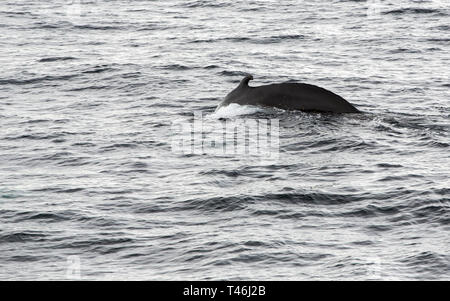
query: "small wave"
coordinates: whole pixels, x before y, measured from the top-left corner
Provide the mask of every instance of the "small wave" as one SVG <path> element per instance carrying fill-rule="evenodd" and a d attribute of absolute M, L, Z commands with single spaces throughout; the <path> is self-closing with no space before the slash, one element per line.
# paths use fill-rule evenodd
<path fill-rule="evenodd" d="M 243 40 L 247 40 L 250 39 L 245 37 L 239 38 L 235 38 L 231 37 L 229 38 L 221 38 L 203 39 L 194 39 L 189 41 L 189 43 L 195 43 L 193 44 L 200 43 L 210 43 L 222 41 L 231 41 L 238 42 Z"/>
<path fill-rule="evenodd" d="M 24 15 L 37 16 L 37 15 L 30 12 L 24 11 L 5 11 L 7 12 L 2 11 L 1 13 L 7 15 L 13 15 L 11 16 L 18 15 Z"/>
<path fill-rule="evenodd" d="M 274 35 L 274 36 L 255 38 L 242 36 L 236 37 L 229 37 L 213 39 L 192 40 L 190 43 L 207 43 L 218 42 L 223 41 L 236 43 L 243 42 L 247 42 L 255 44 L 266 44 L 279 43 L 288 40 L 298 40 L 306 38 L 304 35 Z"/>
<path fill-rule="evenodd" d="M 400 48 L 398 48 L 396 49 L 390 50 L 389 53 L 394 54 L 403 53 L 401 54 L 406 53 L 421 53 L 421 51 L 417 49 Z"/>
<path fill-rule="evenodd" d="M 315 192 L 311 193 L 305 192 L 306 193 L 296 192 L 291 193 L 282 193 L 268 194 L 261 197 L 266 200 L 270 200 L 279 201 L 285 203 L 290 203 L 294 204 L 301 203 L 309 203 L 319 205 L 337 205 L 355 202 L 363 200 L 363 196 L 361 195 L 338 194 L 326 193 Z"/>
<path fill-rule="evenodd" d="M 171 65 L 166 65 L 158 67 L 161 69 L 168 70 L 177 70 L 179 71 L 192 69 L 193 68 L 184 65 L 176 64 L 169 64 Z"/>
<path fill-rule="evenodd" d="M 392 14 L 396 15 L 403 14 L 433 14 L 446 15 L 441 9 L 423 8 L 401 8 L 403 9 L 399 9 L 391 10 L 383 12 L 383 14 Z"/>
<path fill-rule="evenodd" d="M 63 27 L 62 24 L 54 24 L 39 22 L 37 22 L 33 24 L 34 26 L 27 28 L 30 29 L 34 30 L 49 29 L 59 29 Z"/>
<path fill-rule="evenodd" d="M 213 119 L 228 118 L 232 118 L 237 116 L 246 115 L 251 115 L 259 112 L 263 112 L 267 110 L 263 108 L 255 106 L 245 105 L 241 105 L 233 103 L 230 104 L 219 108 L 213 113 L 207 116 Z"/>
<path fill-rule="evenodd" d="M 409 212 L 412 217 L 415 218 L 416 222 L 420 222 L 428 224 L 433 223 L 440 223 L 444 225 L 448 225 L 449 219 L 447 213 L 448 208 L 444 204 L 446 200 L 439 200 L 432 203 L 424 205 L 416 205 L 419 207 Z"/>
<path fill-rule="evenodd" d="M 240 71 L 233 71 L 225 70 L 220 72 L 219 71 L 219 75 L 228 76 L 244 76 L 248 75 L 248 73 Z"/>
<path fill-rule="evenodd" d="M 426 39 L 426 41 L 431 42 L 450 42 L 450 38 L 430 38 Z"/>
<path fill-rule="evenodd" d="M 119 30 L 123 28 L 119 26 L 112 26 L 104 25 L 106 26 L 94 25 L 75 25 L 74 28 L 79 29 L 96 30 Z"/>
<path fill-rule="evenodd" d="M 69 80 L 79 75 L 77 74 L 73 74 L 71 75 L 51 76 L 47 76 L 28 79 L 0 79 L 0 85 L 24 85 L 38 83 L 42 82 L 51 81 Z"/>
<path fill-rule="evenodd" d="M 10 137 L 8 137 L 8 136 L 2 139 L 7 140 L 19 140 L 23 139 L 36 140 L 41 140 L 54 139 L 59 138 L 65 134 L 60 133 L 56 133 L 48 134 L 38 133 L 40 134 L 28 134 Z"/>
<path fill-rule="evenodd" d="M 3 243 L 15 243 L 19 242 L 36 241 L 40 241 L 44 240 L 45 235 L 40 233 L 41 232 L 30 231 L 26 231 L 28 232 L 13 232 L 8 234 L 4 234 L 0 235 L 0 244 Z"/>
<path fill-rule="evenodd" d="M 403 175 L 399 176 L 400 175 L 392 176 L 387 176 L 379 179 L 378 181 L 381 182 L 400 181 L 407 181 L 411 179 L 412 178 L 422 178 L 425 176 L 414 174 L 405 174 L 407 175 Z"/>
<path fill-rule="evenodd" d="M 68 213 L 63 212 L 59 213 L 43 212 L 38 213 L 32 212 L 24 212 L 19 214 L 18 213 L 19 217 L 15 219 L 15 222 L 24 222 L 32 220 L 43 220 L 47 223 L 52 222 L 58 222 L 66 220 L 70 220 L 73 215 L 71 212 L 66 212 Z"/>
<path fill-rule="evenodd" d="M 428 119 L 421 117 L 415 116 L 410 117 L 403 117 L 399 118 L 393 117 L 386 117 L 381 120 L 385 125 L 376 126 L 382 129 L 388 129 L 395 132 L 402 133 L 395 130 L 407 129 L 424 131 L 443 132 L 448 132 L 448 125 L 435 124 L 431 123 Z"/>
<path fill-rule="evenodd" d="M 78 142 L 74 143 L 70 146 L 77 147 L 75 146 L 88 147 L 95 147 L 96 145 L 95 143 L 89 142 Z"/>
<path fill-rule="evenodd" d="M 46 57 L 48 58 L 43 58 L 37 61 L 40 62 L 49 62 L 62 61 L 73 60 L 77 58 L 71 57 Z"/>
<path fill-rule="evenodd" d="M 65 90 L 63 91 L 74 92 L 89 90 L 97 90 L 108 89 L 112 87 L 110 86 L 99 86 L 94 85 L 90 86 L 77 88 L 74 88 Z"/>
<path fill-rule="evenodd" d="M 53 120 L 47 119 L 30 119 L 32 120 L 28 120 L 18 123 L 21 124 L 30 124 L 41 123 L 50 122 Z"/>
<path fill-rule="evenodd" d="M 186 3 L 182 4 L 182 7 L 193 8 L 208 8 L 206 7 L 213 8 L 229 7 L 232 3 L 231 2 L 227 2 L 213 1 L 201 0 L 203 1 L 193 1 Z"/>
<path fill-rule="evenodd" d="M 114 143 L 116 144 L 109 145 L 101 148 L 101 152 L 104 152 L 116 150 L 124 148 L 136 148 L 138 145 L 134 143 Z"/>
<path fill-rule="evenodd" d="M 204 67 L 202 68 L 204 69 L 212 69 L 221 68 L 217 65 L 208 65 Z"/>
<path fill-rule="evenodd" d="M 19 197 L 20 195 L 18 194 L 13 193 L 15 192 L 4 191 L 0 191 L 0 198 L 7 199 L 14 199 Z"/>
<path fill-rule="evenodd" d="M 224 38 L 215 40 L 209 40 L 212 41 L 224 41 L 239 42 L 248 41 L 252 39 L 248 37 L 226 37 L 228 38 Z"/>
<path fill-rule="evenodd" d="M 64 248 L 73 249 L 88 249 L 94 251 L 107 251 L 104 249 L 109 249 L 113 246 L 122 247 L 119 245 L 125 244 L 129 244 L 135 241 L 131 238 L 125 237 L 110 238 L 96 237 L 92 237 L 91 239 L 87 238 L 83 240 L 78 240 L 70 242 L 65 242 L 61 244 L 55 246 L 56 249 L 66 249 Z"/>
<path fill-rule="evenodd" d="M 384 168 L 399 168 L 403 167 L 402 165 L 398 164 L 382 163 L 380 163 L 376 165 L 377 167 Z"/>
<path fill-rule="evenodd" d="M 279 43 L 288 40 L 300 40 L 305 38 L 305 36 L 303 35 L 280 35 L 278 36 L 272 36 L 264 38 L 254 40 L 255 43 L 262 44 L 266 44 Z"/>
<path fill-rule="evenodd" d="M 210 212 L 217 211 L 235 211 L 240 210 L 246 208 L 248 204 L 253 202 L 254 198 L 251 196 L 229 196 L 227 197 L 214 197 L 206 199 L 194 199 L 188 200 L 182 205 L 181 210 L 198 210 Z"/>
<path fill-rule="evenodd" d="M 19 263 L 28 262 L 33 262 L 42 260 L 46 257 L 43 256 L 29 255 L 16 255 L 9 257 L 8 260 L 12 261 L 21 262 Z"/>
<path fill-rule="evenodd" d="M 450 188 L 444 188 L 440 189 L 437 189 L 433 191 L 435 193 L 439 195 L 446 196 L 450 195 Z M 447 199 L 447 201 L 450 201 L 450 199 Z"/>
<path fill-rule="evenodd" d="M 416 253 L 416 254 L 408 256 L 400 261 L 411 267 L 416 268 L 414 269 L 420 268 L 428 272 L 432 272 L 436 271 L 436 275 L 440 275 L 442 271 L 448 270 L 449 267 L 448 262 L 448 255 L 443 255 L 430 251 L 426 251 L 424 252 Z M 437 278 L 439 276 L 434 276 Z"/>
<path fill-rule="evenodd" d="M 82 191 L 85 189 L 83 188 L 71 188 L 67 189 L 59 189 L 55 191 L 58 193 L 72 193 Z"/>
<path fill-rule="evenodd" d="M 434 28 L 435 29 L 436 29 L 444 31 L 450 31 L 450 25 L 441 25 Z"/>
<path fill-rule="evenodd" d="M 219 175 L 223 175 L 234 178 L 241 176 L 241 172 L 237 170 L 223 170 L 213 169 L 211 170 L 199 172 L 200 175 L 214 176 Z"/>
<path fill-rule="evenodd" d="M 83 71 L 82 73 L 86 74 L 99 73 L 114 70 L 114 69 L 105 65 L 99 65 L 101 66 L 97 66 L 93 67 L 93 69 Z"/>
<path fill-rule="evenodd" d="M 155 30 L 162 31 L 171 29 L 175 29 L 181 26 L 179 25 L 169 25 L 165 23 L 153 23 L 155 24 L 150 23 L 148 24 L 143 25 L 140 27 L 136 28 L 136 31 L 157 31 Z"/>

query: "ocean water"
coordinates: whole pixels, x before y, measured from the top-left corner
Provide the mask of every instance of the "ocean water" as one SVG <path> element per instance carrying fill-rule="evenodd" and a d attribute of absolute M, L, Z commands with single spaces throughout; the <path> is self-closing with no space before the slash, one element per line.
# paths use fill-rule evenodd
<path fill-rule="evenodd" d="M 0 280 L 122 280 L 369 280 L 374 279 L 415 280 L 450 279 L 450 8 L 447 1 L 282 1 L 262 0 L 74 1 L 4 0 L 0 5 Z M 241 160 L 240 156 L 222 156 L 209 153 L 176 153 L 172 148 L 174 119 L 194 120 L 195 112 L 200 112 L 207 123 L 241 120 L 279 120 L 279 154 L 275 161 Z M 345 98 L 365 113 L 340 115 L 307 113 L 236 106 L 214 112 L 217 106 L 248 72 L 254 76 L 253 86 L 286 81 L 304 82 L 324 87 Z"/>

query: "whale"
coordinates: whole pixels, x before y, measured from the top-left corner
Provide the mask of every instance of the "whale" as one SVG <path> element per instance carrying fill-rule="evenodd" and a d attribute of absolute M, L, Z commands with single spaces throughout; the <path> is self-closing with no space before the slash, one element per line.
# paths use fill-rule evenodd
<path fill-rule="evenodd" d="M 244 77 L 236 88 L 229 93 L 218 106 L 216 110 L 234 103 L 241 105 L 249 105 L 267 107 L 273 107 L 288 110 L 297 110 L 307 112 L 344 113 L 361 113 L 358 109 L 342 97 L 328 90 L 314 85 L 303 83 L 295 83 L 291 82 L 265 85 L 255 87 L 249 86 L 249 81 L 253 80 L 253 76 L 249 74 Z"/>

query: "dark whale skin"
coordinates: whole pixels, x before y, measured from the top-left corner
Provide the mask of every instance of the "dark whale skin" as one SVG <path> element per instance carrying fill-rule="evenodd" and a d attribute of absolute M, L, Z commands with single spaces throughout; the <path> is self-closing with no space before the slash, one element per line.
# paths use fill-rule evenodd
<path fill-rule="evenodd" d="M 248 86 L 248 82 L 254 78 L 250 74 L 240 82 L 239 86 L 227 95 L 224 100 L 218 107 L 226 106 L 231 103 L 235 103 L 243 105 L 253 105 L 269 107 L 274 107 L 289 110 L 298 110 L 308 112 L 354 113 L 359 113 L 360 111 L 342 97 L 332 92 L 320 87 L 303 83 L 287 83 L 273 84 L 256 87 L 252 87 Z"/>

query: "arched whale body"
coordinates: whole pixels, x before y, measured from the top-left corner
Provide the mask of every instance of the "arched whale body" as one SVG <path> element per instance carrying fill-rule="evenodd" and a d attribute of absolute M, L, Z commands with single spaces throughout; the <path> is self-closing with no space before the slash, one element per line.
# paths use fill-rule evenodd
<path fill-rule="evenodd" d="M 229 105 L 231 103 L 235 103 L 243 105 L 251 105 L 271 107 L 275 107 L 288 110 L 299 110 L 309 112 L 322 112 L 345 113 L 358 113 L 360 111 L 343 98 L 337 95 L 332 92 L 320 87 L 308 84 L 300 83 L 287 83 L 273 84 L 256 87 L 249 87 L 248 82 L 253 79 L 253 75 L 247 75 L 240 83 L 238 87 L 228 94 L 223 101 L 219 104 L 218 108 Z"/>

